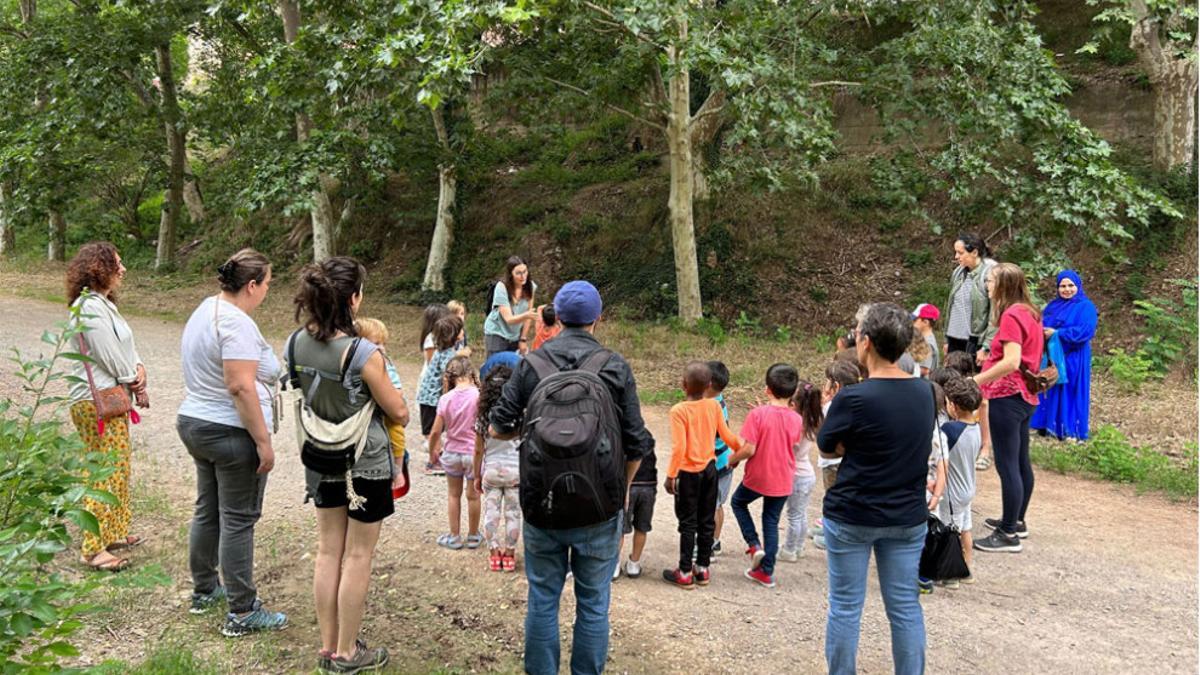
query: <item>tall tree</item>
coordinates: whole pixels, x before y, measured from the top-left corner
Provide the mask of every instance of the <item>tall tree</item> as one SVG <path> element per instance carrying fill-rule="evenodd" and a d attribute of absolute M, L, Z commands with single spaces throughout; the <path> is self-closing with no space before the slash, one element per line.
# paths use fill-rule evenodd
<path fill-rule="evenodd" d="M 320 261 L 335 254 L 336 243 L 335 239 L 337 222 L 331 195 L 338 188 L 335 179 L 318 166 L 317 171 L 317 184 L 311 193 L 311 218 L 313 253 L 313 260 Z M 285 42 L 289 45 L 295 44 L 301 29 L 301 17 L 299 5 L 295 0 L 279 0 L 279 12 L 282 18 Z M 306 112 L 302 110 L 296 113 L 296 134 L 298 141 L 302 144 L 309 141 L 312 133 L 312 120 Z"/>
<path fill-rule="evenodd" d="M 1198 75 L 1200 71 L 1197 50 L 1200 45 L 1200 32 L 1197 28 L 1197 8 L 1194 2 L 1179 0 L 1089 0 L 1089 4 L 1108 6 L 1095 17 L 1098 22 L 1128 25 L 1131 31 L 1130 46 L 1137 55 L 1139 64 L 1146 73 L 1154 93 L 1154 128 L 1152 157 L 1155 168 L 1165 171 L 1181 168 L 1188 170 L 1192 168 L 1196 152 Z M 1094 53 L 1098 47 L 1091 41 L 1079 51 Z"/>
<path fill-rule="evenodd" d="M 158 235 L 155 268 L 160 269 L 171 267 L 175 262 L 176 237 L 184 196 L 184 176 L 186 160 L 186 140 L 187 134 L 179 104 L 173 66 L 169 36 L 166 40 L 155 46 L 155 50 L 163 120 L 168 158 L 167 180 L 167 190 L 162 209 Z"/>

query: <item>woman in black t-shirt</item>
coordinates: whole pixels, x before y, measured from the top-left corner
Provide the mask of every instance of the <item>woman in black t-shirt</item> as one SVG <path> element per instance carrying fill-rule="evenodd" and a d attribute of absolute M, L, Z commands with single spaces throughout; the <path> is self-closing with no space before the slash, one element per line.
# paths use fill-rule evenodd
<path fill-rule="evenodd" d="M 925 501 L 925 483 L 935 418 L 933 395 L 929 383 L 902 370 L 896 363 L 913 338 L 910 315 L 892 303 L 871 304 L 856 331 L 856 354 L 869 373 L 867 381 L 842 389 L 833 400 L 817 439 L 822 457 L 842 457 L 836 484 L 826 493 L 823 509 L 830 589 L 826 639 L 826 658 L 830 674 L 855 673 L 855 661 L 870 555 L 875 554 L 882 596 L 891 626 L 895 673 L 920 673 L 924 671 L 925 631 L 917 584 L 919 561 L 926 533 L 926 519 L 934 504 Z"/>

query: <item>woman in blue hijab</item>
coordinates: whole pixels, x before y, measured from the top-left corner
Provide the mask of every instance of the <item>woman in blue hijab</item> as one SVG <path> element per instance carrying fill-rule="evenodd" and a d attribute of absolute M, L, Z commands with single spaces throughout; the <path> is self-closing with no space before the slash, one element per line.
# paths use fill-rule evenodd
<path fill-rule="evenodd" d="M 1043 324 L 1047 339 L 1056 334 L 1063 350 L 1066 370 L 1066 382 L 1055 386 L 1043 394 L 1030 423 L 1030 427 L 1043 435 L 1051 434 L 1060 439 L 1086 440 L 1089 435 L 1090 381 L 1091 365 L 1091 341 L 1095 334 L 1098 318 L 1097 308 L 1085 293 L 1080 276 L 1074 270 L 1064 270 L 1057 275 L 1057 297 L 1043 309 Z"/>

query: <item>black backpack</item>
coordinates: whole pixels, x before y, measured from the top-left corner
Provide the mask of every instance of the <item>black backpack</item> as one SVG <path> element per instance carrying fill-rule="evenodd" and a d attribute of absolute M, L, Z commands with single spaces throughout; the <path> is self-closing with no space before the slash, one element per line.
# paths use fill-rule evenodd
<path fill-rule="evenodd" d="M 489 315 L 494 308 L 495 292 L 498 281 L 493 281 L 488 286 L 486 293 L 486 301 L 484 313 L 485 316 Z"/>
<path fill-rule="evenodd" d="M 530 352 L 525 358 L 540 377 L 527 405 L 520 447 L 520 502 L 526 520 L 532 525 L 545 529 L 567 529 L 599 524 L 614 517 L 623 507 L 625 498 L 625 465 L 616 408 L 609 389 L 598 374 L 613 353 L 601 348 L 589 356 L 576 369 L 561 370 L 541 351 Z"/>

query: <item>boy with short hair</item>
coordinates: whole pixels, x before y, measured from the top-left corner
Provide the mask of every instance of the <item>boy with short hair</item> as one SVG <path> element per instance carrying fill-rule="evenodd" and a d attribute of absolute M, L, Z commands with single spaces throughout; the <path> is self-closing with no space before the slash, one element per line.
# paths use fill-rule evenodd
<path fill-rule="evenodd" d="M 804 422 L 789 403 L 799 384 L 798 372 L 789 364 L 777 363 L 768 368 L 765 380 L 768 403 L 751 410 L 742 426 L 743 447 L 731 457 L 734 465 L 743 460 L 747 461 L 742 482 L 732 496 L 732 509 L 748 547 L 746 552 L 751 560 L 751 567 L 744 572 L 746 577 L 766 587 L 774 587 L 773 573 L 779 541 L 779 522 L 782 509 L 791 493 L 796 460 L 791 448 L 802 439 Z M 763 499 L 763 539 L 761 543 L 748 506 L 759 498 Z"/>
<path fill-rule="evenodd" d="M 694 360 L 686 366 L 682 383 L 686 400 L 672 407 L 669 414 L 672 445 L 672 454 L 665 483 L 666 491 L 675 497 L 675 510 L 679 523 L 680 543 L 678 568 L 664 570 L 663 577 L 668 582 L 685 589 L 707 585 L 710 579 L 708 568 L 712 552 L 717 494 L 715 439 L 718 435 L 735 451 L 743 446 L 725 423 L 719 402 L 703 397 L 711 382 L 711 372 L 706 362 Z"/>
<path fill-rule="evenodd" d="M 930 355 L 919 363 L 922 377 L 927 377 L 929 371 L 940 366 L 940 352 L 934 330 L 936 323 L 940 317 L 940 311 L 936 306 L 928 303 L 921 303 L 911 314 L 915 332 L 923 338 L 929 347 Z"/>
<path fill-rule="evenodd" d="M 721 554 L 721 545 L 720 541 L 724 519 L 724 506 L 730 496 L 733 477 L 733 468 L 730 463 L 733 452 L 718 435 L 715 441 L 716 462 L 718 485 L 714 537 L 712 555 L 717 556 Z M 707 362 L 712 375 L 711 382 L 705 393 L 705 398 L 714 399 L 720 404 L 724 421 L 728 426 L 729 418 L 728 408 L 723 393 L 729 382 L 729 371 L 723 362 L 716 360 Z"/>
<path fill-rule="evenodd" d="M 980 389 L 972 378 L 956 378 L 946 382 L 944 388 L 950 420 L 941 426 L 948 444 L 947 471 L 945 497 L 938 505 L 936 514 L 943 523 L 953 525 L 960 532 L 964 559 L 970 569 L 973 561 L 971 506 L 976 488 L 975 461 L 982 444 L 981 430 L 975 418 L 982 401 Z M 943 581 L 944 586 L 954 589 L 959 587 L 960 580 Z M 970 576 L 960 581 L 966 583 L 974 583 L 974 577 Z"/>

